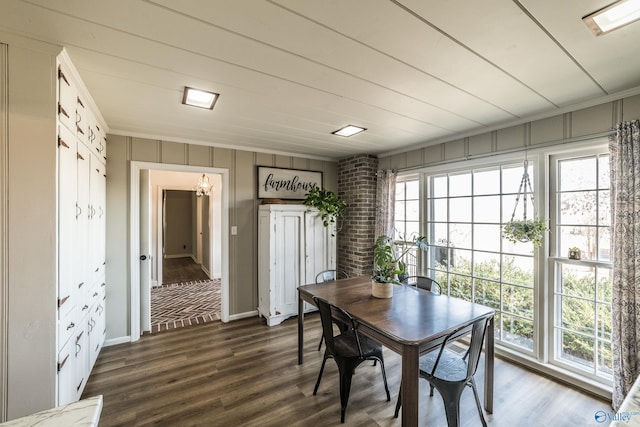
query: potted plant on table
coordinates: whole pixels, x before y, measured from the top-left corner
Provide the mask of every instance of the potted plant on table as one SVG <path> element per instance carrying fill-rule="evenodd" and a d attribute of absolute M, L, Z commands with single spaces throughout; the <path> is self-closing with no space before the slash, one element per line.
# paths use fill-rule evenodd
<path fill-rule="evenodd" d="M 374 265 L 372 275 L 372 296 L 379 298 L 390 298 L 393 294 L 393 284 L 400 284 L 399 276 L 406 273 L 406 263 L 402 260 L 406 254 L 415 247 L 424 251 L 428 250 L 427 237 L 425 236 L 414 237 L 410 240 L 395 242 L 390 236 L 382 235 L 376 239 L 373 249 L 374 259 Z"/>

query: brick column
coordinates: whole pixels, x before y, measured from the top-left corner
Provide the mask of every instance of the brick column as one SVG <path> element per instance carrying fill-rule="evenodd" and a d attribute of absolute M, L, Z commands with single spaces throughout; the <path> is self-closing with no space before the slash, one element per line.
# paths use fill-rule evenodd
<path fill-rule="evenodd" d="M 375 223 L 376 175 L 378 164 L 378 158 L 371 155 L 361 154 L 339 161 L 337 182 L 338 194 L 348 205 L 347 215 L 343 218 L 341 231 L 337 234 L 337 252 L 338 268 L 343 269 L 351 276 L 370 275 L 372 271 L 373 258 L 372 249 L 374 243 Z"/>

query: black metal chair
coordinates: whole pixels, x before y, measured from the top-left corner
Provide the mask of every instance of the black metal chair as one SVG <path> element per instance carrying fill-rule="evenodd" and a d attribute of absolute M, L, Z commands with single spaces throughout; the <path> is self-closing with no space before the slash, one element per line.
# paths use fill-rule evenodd
<path fill-rule="evenodd" d="M 321 283 L 333 281 L 340 279 L 349 278 L 348 274 L 343 270 L 339 269 L 329 269 L 320 272 L 316 275 L 315 282 L 316 284 Z"/>
<path fill-rule="evenodd" d="M 407 284 L 413 286 L 438 294 L 442 294 L 442 288 L 440 284 L 432 278 L 425 276 L 408 276 L 402 283 Z"/>
<path fill-rule="evenodd" d="M 316 395 L 327 359 L 333 358 L 338 366 L 340 381 L 341 420 L 344 424 L 346 411 L 351 385 L 352 377 L 357 366 L 366 360 L 380 361 L 381 369 L 387 398 L 390 402 L 390 395 L 388 387 L 381 345 L 368 337 L 359 335 L 357 329 L 355 320 L 346 312 L 338 307 L 332 305 L 323 299 L 314 296 L 314 301 L 319 308 L 326 347 L 321 367 L 313 394 Z M 334 336 L 333 317 L 333 312 L 338 313 L 352 326 L 346 331 Z"/>
<path fill-rule="evenodd" d="M 438 350 L 430 352 L 420 358 L 420 377 L 428 380 L 431 386 L 430 396 L 433 396 L 433 387 L 437 389 L 443 400 L 449 427 L 458 427 L 460 423 L 460 400 L 462 393 L 467 386 L 472 389 L 477 407 L 483 427 L 487 426 L 479 398 L 474 378 L 478 366 L 486 331 L 490 318 L 480 318 L 470 325 L 456 330 L 448 335 Z M 464 354 L 460 354 L 447 348 L 446 345 L 471 332 L 468 348 Z M 399 395 L 394 416 L 397 417 L 401 406 L 401 400 Z"/>
<path fill-rule="evenodd" d="M 315 282 L 316 284 L 328 282 L 333 281 L 340 279 L 349 278 L 348 274 L 343 270 L 337 269 L 329 269 L 322 271 L 316 275 Z M 334 323 L 344 332 L 347 328 L 347 327 L 344 323 L 334 319 Z M 322 335 L 318 347 L 318 352 L 321 349 L 324 338 Z"/>

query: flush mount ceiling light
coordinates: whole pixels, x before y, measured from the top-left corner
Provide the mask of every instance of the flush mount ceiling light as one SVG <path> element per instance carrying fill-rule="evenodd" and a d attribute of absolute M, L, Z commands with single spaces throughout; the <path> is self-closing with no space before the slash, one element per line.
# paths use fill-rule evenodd
<path fill-rule="evenodd" d="M 602 35 L 640 19 L 640 0 L 620 0 L 612 4 L 582 18 L 585 23 L 596 36 Z"/>
<path fill-rule="evenodd" d="M 182 102 L 183 104 L 207 109 L 213 109 L 214 105 L 218 98 L 219 94 L 207 91 L 196 89 L 189 87 L 185 87 Z"/>
<path fill-rule="evenodd" d="M 212 190 L 213 192 L 213 186 L 210 182 L 208 177 L 204 173 L 201 178 L 198 181 L 194 189 L 196 192 L 196 196 L 209 196 L 211 192 Z"/>
<path fill-rule="evenodd" d="M 348 125 L 331 133 L 336 135 L 345 137 L 349 137 L 366 130 L 366 128 L 364 128 L 352 125 Z"/>

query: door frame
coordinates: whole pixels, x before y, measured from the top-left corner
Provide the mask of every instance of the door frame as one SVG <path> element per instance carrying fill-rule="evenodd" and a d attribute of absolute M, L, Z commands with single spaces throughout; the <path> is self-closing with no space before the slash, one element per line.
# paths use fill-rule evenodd
<path fill-rule="evenodd" d="M 229 191 L 229 170 L 222 168 L 155 163 L 149 162 L 131 161 L 130 170 L 130 231 L 129 235 L 130 253 L 130 325 L 131 341 L 137 341 L 141 333 L 140 315 L 141 311 L 140 286 L 140 267 L 139 263 L 140 247 L 139 243 L 140 223 L 139 189 L 140 173 L 142 169 L 182 172 L 207 173 L 221 175 L 221 189 L 220 193 L 221 203 L 221 284 L 221 322 L 229 322 Z"/>

